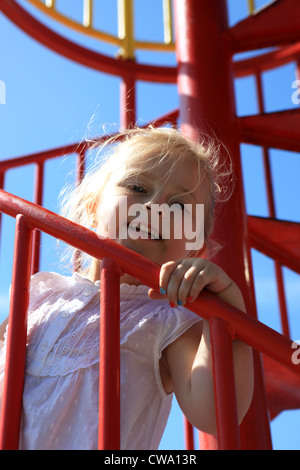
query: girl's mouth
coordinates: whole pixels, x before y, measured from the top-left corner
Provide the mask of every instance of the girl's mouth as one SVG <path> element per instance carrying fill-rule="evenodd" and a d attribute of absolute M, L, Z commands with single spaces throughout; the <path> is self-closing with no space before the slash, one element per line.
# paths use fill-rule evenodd
<path fill-rule="evenodd" d="M 162 239 L 157 229 L 148 225 L 144 223 L 132 221 L 128 225 L 128 231 L 129 237 L 135 239 L 139 238 L 144 239 L 158 240 Z"/>

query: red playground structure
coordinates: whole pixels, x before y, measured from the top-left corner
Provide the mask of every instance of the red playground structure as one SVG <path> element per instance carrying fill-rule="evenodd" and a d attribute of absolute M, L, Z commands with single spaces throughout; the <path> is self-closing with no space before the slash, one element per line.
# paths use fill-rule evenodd
<path fill-rule="evenodd" d="M 120 78 L 120 128 L 128 128 L 137 121 L 136 81 L 178 84 L 179 108 L 155 120 L 155 126 L 167 124 L 180 127 L 183 134 L 197 140 L 198 131 L 213 133 L 224 143 L 232 155 L 236 176 L 236 184 L 232 196 L 223 208 L 222 218 L 215 227 L 215 236 L 226 240 L 227 249 L 219 252 L 214 259 L 233 279 L 238 279 L 247 307 L 247 315 L 218 301 L 208 293 L 203 293 L 190 309 L 210 321 L 213 356 L 216 412 L 218 433 L 214 436 L 199 432 L 199 445 L 201 450 L 272 450 L 270 421 L 282 411 L 300 408 L 300 363 L 292 360 L 295 344 L 291 338 L 282 269 L 286 267 L 300 275 L 300 223 L 278 219 L 275 209 L 273 181 L 270 166 L 269 148 L 300 152 L 300 109 L 265 113 L 262 80 L 263 72 L 293 62 L 300 64 L 300 0 L 276 0 L 256 12 L 254 0 L 249 1 L 249 16 L 232 27 L 228 25 L 227 0 L 163 0 L 165 42 L 161 43 L 135 41 L 133 24 L 134 0 L 119 0 L 119 36 L 115 37 L 93 28 L 93 4 L 99 0 L 83 0 L 83 22 L 78 23 L 57 11 L 55 0 L 26 0 L 30 5 L 57 22 L 91 37 L 117 45 L 121 49 L 117 57 L 108 56 L 82 46 L 62 36 L 34 16 L 16 0 L 0 0 L 0 11 L 12 22 L 43 45 L 83 66 Z M 79 183 L 84 174 L 86 153 L 91 145 L 88 141 L 29 155 L 0 161 L 0 184 L 3 189 L 6 170 L 31 163 L 36 165 L 35 198 L 32 204 L 0 188 L 0 211 L 17 219 L 10 309 L 7 363 L 0 428 L 0 449 L 18 449 L 25 357 L 28 298 L 30 275 L 38 271 L 40 264 L 40 233 L 44 232 L 70 245 L 102 260 L 101 275 L 101 316 L 99 410 L 99 449 L 120 449 L 120 426 L 118 372 L 120 365 L 119 342 L 119 271 L 127 272 L 152 288 L 158 287 L 158 266 L 111 242 L 103 244 L 93 232 L 64 219 L 43 207 L 44 166 L 47 160 L 72 153 L 77 153 L 77 178 Z M 282 329 L 279 333 L 258 320 L 251 255 L 252 248 L 274 260 Z M 259 217 L 247 215 L 240 150 L 240 143 L 256 145 L 262 149 L 269 217 Z M 232 332 L 254 349 L 255 389 L 251 406 L 242 424 L 238 427 L 230 337 Z M 254 76 L 259 113 L 251 116 L 237 117 L 234 78 Z M 177 66 L 148 65 L 140 63 L 135 59 L 135 49 L 176 51 Z M 185 448 L 191 450 L 195 448 L 193 427 L 185 420 Z M 240 60 L 233 60 L 234 54 L 260 50 L 259 54 Z M 109 137 L 99 137 L 99 144 Z"/>

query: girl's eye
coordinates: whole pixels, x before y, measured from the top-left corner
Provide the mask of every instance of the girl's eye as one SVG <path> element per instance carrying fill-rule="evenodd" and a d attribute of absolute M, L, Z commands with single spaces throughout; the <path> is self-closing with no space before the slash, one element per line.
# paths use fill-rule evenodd
<path fill-rule="evenodd" d="M 179 208 L 183 211 L 185 208 L 183 203 L 178 202 L 175 202 L 171 204 L 179 207 L 177 208 Z"/>
<path fill-rule="evenodd" d="M 139 185 L 133 185 L 129 187 L 131 188 L 130 189 L 135 192 L 142 193 L 146 193 L 146 192 L 145 188 Z"/>

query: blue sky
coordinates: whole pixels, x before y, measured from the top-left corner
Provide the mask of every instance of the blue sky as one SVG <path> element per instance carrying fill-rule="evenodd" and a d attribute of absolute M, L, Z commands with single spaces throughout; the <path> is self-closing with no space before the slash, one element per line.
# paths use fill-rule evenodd
<path fill-rule="evenodd" d="M 81 66 L 62 57 L 40 45 L 17 28 L 0 13 L 0 80 L 5 83 L 6 104 L 0 104 L 0 134 L 1 138 L 0 155 L 1 160 L 78 142 L 87 137 L 94 137 L 103 133 L 105 129 L 116 130 L 119 124 L 119 79 Z M 279 218 L 300 222 L 300 192 L 299 185 L 300 163 L 299 154 L 271 149 L 271 164 L 275 187 L 276 210 Z M 266 193 L 264 185 L 261 148 L 242 144 L 241 148 L 247 209 L 250 215 L 268 216 Z M 273 263 L 263 255 L 253 251 L 255 282 L 259 319 L 274 328 L 280 330 L 278 304 L 275 284 Z M 154 84 L 137 82 L 137 115 L 139 125 L 148 122 L 179 106 L 176 85 Z M 296 107 L 291 98 L 293 91 L 292 84 L 295 79 L 295 64 L 290 64 L 264 74 L 263 81 L 267 112 Z M 74 155 L 50 161 L 46 165 L 44 204 L 50 210 L 57 211 L 57 198 L 66 181 L 72 183 L 74 176 Z M 4 215 L 3 222 L 3 239 L 0 250 L 0 320 L 7 315 L 7 294 L 10 282 L 12 263 L 14 220 Z M 160 20 L 161 0 L 136 0 L 136 34 L 139 39 L 162 39 L 162 28 Z M 300 419 L 300 411 L 283 413 L 271 423 L 274 449 L 300 449 L 300 440 L 297 423 Z M 300 299 L 299 276 L 284 268 L 288 306 L 293 340 L 300 339 Z M 8 171 L 4 189 L 32 201 L 34 167 L 30 165 L 25 168 Z M 257 113 L 254 79 L 250 77 L 236 81 L 237 112 L 239 116 Z M 182 416 L 174 402 L 174 409 L 161 445 L 162 449 L 181 449 L 183 445 Z M 58 271 L 60 247 L 49 236 L 43 236 L 41 270 Z M 117 33 L 116 0 L 102 2 L 99 26 L 110 32 Z M 96 50 L 112 55 L 117 52 L 117 48 L 86 39 L 55 25 L 56 30 L 70 38 Z M 175 64 L 174 54 L 140 52 L 137 56 L 138 60 L 146 63 Z M 228 0 L 230 24 L 247 16 L 247 0 Z M 81 0 L 56 0 L 61 8 L 69 11 L 72 4 L 72 16 L 80 15 Z M 257 7 L 263 6 L 267 1 L 257 1 Z M 19 4 L 26 5 L 25 0 L 19 0 Z"/>

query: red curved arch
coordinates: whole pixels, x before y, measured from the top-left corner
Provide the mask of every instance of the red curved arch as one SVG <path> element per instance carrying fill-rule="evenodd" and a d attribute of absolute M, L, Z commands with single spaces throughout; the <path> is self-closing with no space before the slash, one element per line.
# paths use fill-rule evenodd
<path fill-rule="evenodd" d="M 29 35 L 45 46 L 62 55 L 69 59 L 88 67 L 106 73 L 119 76 L 123 76 L 130 73 L 138 80 L 166 83 L 176 83 L 177 75 L 177 67 L 157 66 L 139 64 L 131 60 L 116 59 L 90 50 L 71 41 L 56 33 L 41 23 L 31 15 L 14 0 L 2 0 L 0 6 L 0 10 L 16 25 Z"/>

